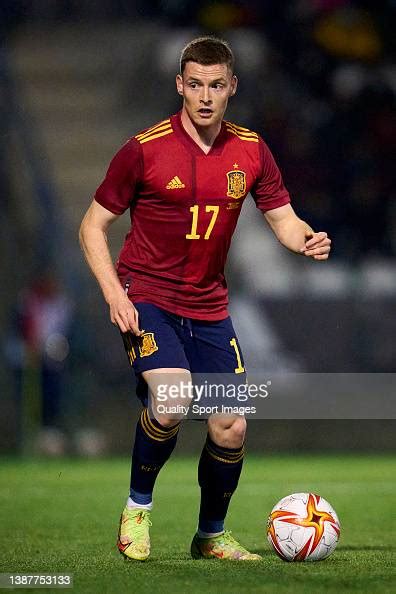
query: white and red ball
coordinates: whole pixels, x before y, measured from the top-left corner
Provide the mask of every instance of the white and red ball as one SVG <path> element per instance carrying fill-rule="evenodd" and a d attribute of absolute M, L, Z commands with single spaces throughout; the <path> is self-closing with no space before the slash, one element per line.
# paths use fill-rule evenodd
<path fill-rule="evenodd" d="M 297 493 L 286 496 L 277 503 L 272 510 L 268 519 L 267 531 L 268 539 L 275 551 L 284 561 L 316 561 L 324 559 L 333 552 L 338 542 L 340 534 L 340 524 L 336 513 L 327 501 L 318 495 L 311 493 Z"/>

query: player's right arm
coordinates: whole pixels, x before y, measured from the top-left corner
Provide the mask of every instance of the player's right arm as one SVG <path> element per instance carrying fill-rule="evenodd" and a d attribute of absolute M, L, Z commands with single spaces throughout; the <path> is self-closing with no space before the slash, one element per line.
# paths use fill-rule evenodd
<path fill-rule="evenodd" d="M 107 229 L 120 216 L 108 210 L 93 200 L 81 224 L 79 233 L 80 243 L 86 259 L 101 288 L 104 298 L 109 306 L 111 321 L 123 332 L 131 331 L 137 335 L 141 334 L 138 323 L 138 313 L 125 292 L 120 282 L 113 264 L 107 241 Z"/>

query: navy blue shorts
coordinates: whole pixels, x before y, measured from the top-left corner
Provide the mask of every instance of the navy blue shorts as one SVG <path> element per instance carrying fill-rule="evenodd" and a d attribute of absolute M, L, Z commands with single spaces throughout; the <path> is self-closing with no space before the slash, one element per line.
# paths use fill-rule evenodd
<path fill-rule="evenodd" d="M 147 303 L 133 303 L 139 314 L 139 328 L 145 332 L 141 337 L 137 337 L 130 332 L 122 334 L 125 348 L 130 362 L 138 379 L 137 395 L 146 405 L 147 399 L 147 387 L 141 377 L 141 373 L 148 370 L 163 368 L 180 368 L 189 370 L 193 374 L 233 374 L 238 375 L 238 383 L 245 380 L 245 371 L 243 357 L 230 316 L 223 320 L 211 322 L 182 317 L 166 311 L 154 305 Z"/>

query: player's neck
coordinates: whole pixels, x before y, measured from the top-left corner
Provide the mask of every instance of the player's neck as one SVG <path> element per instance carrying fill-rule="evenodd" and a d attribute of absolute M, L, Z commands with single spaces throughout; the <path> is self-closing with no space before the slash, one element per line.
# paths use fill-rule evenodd
<path fill-rule="evenodd" d="M 195 125 L 189 117 L 186 111 L 183 109 L 181 113 L 181 121 L 184 129 L 189 135 L 198 145 L 205 153 L 208 153 L 213 145 L 221 129 L 221 121 L 217 123 L 212 126 L 206 127 L 199 127 Z"/>

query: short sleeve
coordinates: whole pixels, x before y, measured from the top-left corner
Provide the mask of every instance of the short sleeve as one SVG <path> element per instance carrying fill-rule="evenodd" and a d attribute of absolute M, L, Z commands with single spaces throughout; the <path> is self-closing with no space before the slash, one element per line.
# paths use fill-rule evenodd
<path fill-rule="evenodd" d="M 251 191 L 251 193 L 255 201 L 257 208 L 264 212 L 284 205 L 290 203 L 290 197 L 288 192 L 283 183 L 282 177 L 278 167 L 272 154 L 265 142 L 259 137 L 259 145 L 261 165 L 261 174 Z"/>
<path fill-rule="evenodd" d="M 133 138 L 122 146 L 113 158 L 110 164 L 104 180 L 99 187 L 94 195 L 94 199 L 105 208 L 115 214 L 119 215 L 125 212 L 134 197 L 137 184 L 141 181 L 143 166 L 141 145 Z"/>

